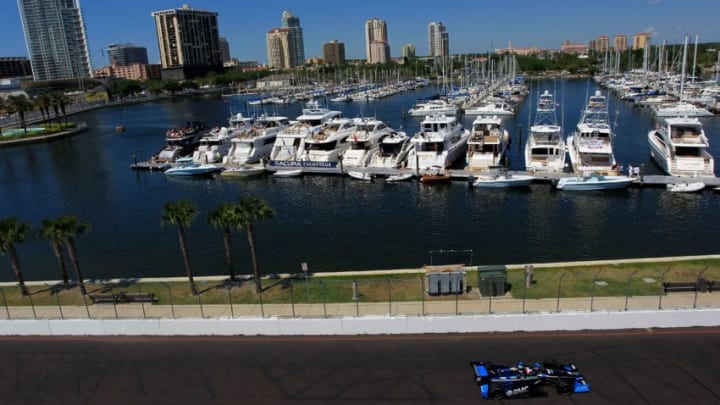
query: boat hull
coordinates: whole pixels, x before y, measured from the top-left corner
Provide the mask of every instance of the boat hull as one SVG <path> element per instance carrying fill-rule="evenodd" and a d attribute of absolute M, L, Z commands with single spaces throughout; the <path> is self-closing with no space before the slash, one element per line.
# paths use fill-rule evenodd
<path fill-rule="evenodd" d="M 557 189 L 571 191 L 584 191 L 607 190 L 622 189 L 627 188 L 630 184 L 634 182 L 634 179 L 623 176 L 591 176 L 587 177 L 582 177 L 578 178 L 574 177 L 570 178 L 563 178 L 559 180 L 556 186 Z"/>

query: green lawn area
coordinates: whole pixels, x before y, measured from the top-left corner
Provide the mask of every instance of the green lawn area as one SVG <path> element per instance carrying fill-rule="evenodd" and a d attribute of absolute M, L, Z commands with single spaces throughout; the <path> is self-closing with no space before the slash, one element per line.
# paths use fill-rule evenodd
<path fill-rule="evenodd" d="M 40 127 L 27 127 L 27 133 L 21 128 L 3 129 L 0 140 L 22 139 L 53 134 L 69 130 L 74 128 L 78 125 L 72 122 L 59 124 L 54 122 L 52 123 L 45 123 Z"/>
<path fill-rule="evenodd" d="M 516 298 L 523 298 L 523 293 L 527 299 L 556 298 L 559 290 L 561 297 L 590 297 L 625 296 L 628 292 L 632 296 L 646 296 L 659 295 L 662 281 L 694 282 L 700 272 L 706 280 L 720 280 L 720 259 L 670 262 L 553 268 L 535 268 L 534 273 L 534 282 L 528 289 L 523 288 L 524 269 L 512 269 L 507 272 L 507 295 Z M 429 296 L 423 292 L 427 289 L 425 275 L 419 274 L 312 277 L 306 279 L 262 279 L 263 294 L 262 299 L 265 304 L 282 303 L 328 303 L 353 302 L 353 282 L 357 282 L 357 289 L 360 302 L 417 301 L 424 300 L 428 301 L 455 300 L 455 296 Z M 222 281 L 197 281 L 200 296 L 191 296 L 188 282 L 129 282 L 114 284 L 87 284 L 87 292 L 91 294 L 127 292 L 132 293 L 154 293 L 158 299 L 157 304 L 214 304 L 258 304 L 261 297 L 254 293 L 254 284 L 251 280 L 229 284 Z M 52 305 L 83 305 L 83 299 L 77 287 L 66 290 L 57 286 L 30 286 L 31 298 L 20 296 L 18 287 L 4 287 L 0 288 L 6 304 L 10 306 L 27 305 Z M 460 295 L 457 299 L 466 300 L 482 299 L 476 291 L 478 286 L 478 270 L 467 270 L 466 286 L 473 288 L 473 293 Z"/>

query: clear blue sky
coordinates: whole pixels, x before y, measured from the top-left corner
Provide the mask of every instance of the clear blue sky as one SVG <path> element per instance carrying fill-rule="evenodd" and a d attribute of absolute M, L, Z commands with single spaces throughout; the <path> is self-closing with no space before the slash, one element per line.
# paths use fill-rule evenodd
<path fill-rule="evenodd" d="M 627 34 L 630 42 L 634 33 L 646 31 L 653 32 L 652 43 L 682 43 L 685 35 L 691 35 L 691 44 L 697 34 L 701 43 L 720 41 L 720 0 L 508 0 L 293 0 L 196 0 L 186 2 L 193 8 L 218 12 L 220 32 L 230 43 L 232 56 L 242 60 L 255 60 L 266 64 L 265 32 L 279 26 L 283 10 L 289 10 L 299 17 L 304 32 L 305 57 L 322 56 L 322 44 L 333 39 L 345 43 L 347 58 L 365 58 L 364 21 L 373 17 L 384 19 L 388 26 L 388 34 L 392 57 L 399 56 L 403 43 L 414 43 L 418 55 L 427 55 L 427 25 L 433 21 L 441 21 L 448 29 L 451 53 L 485 52 L 490 49 L 506 47 L 510 40 L 515 47 L 559 48 L 564 40 L 583 44 L 601 35 Z M 147 48 L 151 64 L 160 62 L 152 12 L 182 7 L 183 0 L 81 0 L 93 66 L 98 67 L 106 65 L 101 50 L 111 43 L 130 43 Z M 2 41 L 0 56 L 28 56 L 16 1 L 0 0 L 0 37 Z"/>

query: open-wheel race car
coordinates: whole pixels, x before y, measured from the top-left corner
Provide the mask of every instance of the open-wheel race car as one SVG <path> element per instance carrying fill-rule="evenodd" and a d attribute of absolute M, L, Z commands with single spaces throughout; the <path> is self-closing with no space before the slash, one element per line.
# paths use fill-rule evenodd
<path fill-rule="evenodd" d="M 475 380 L 480 387 L 483 398 L 490 399 L 498 399 L 533 396 L 542 396 L 546 394 L 543 387 L 548 386 L 554 387 L 559 395 L 566 396 L 574 393 L 589 392 L 590 388 L 575 365 L 571 363 L 559 363 L 555 361 L 549 360 L 542 363 L 527 364 L 520 362 L 512 366 L 508 366 L 485 361 L 475 361 L 469 362 L 475 374 Z"/>

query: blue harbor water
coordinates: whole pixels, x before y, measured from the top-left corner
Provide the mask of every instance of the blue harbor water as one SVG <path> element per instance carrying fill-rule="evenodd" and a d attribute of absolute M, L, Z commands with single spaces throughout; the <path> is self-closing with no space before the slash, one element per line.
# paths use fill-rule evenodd
<path fill-rule="evenodd" d="M 268 201 L 277 212 L 274 218 L 257 224 L 258 255 L 263 273 L 299 272 L 302 261 L 314 272 L 419 267 L 430 263 L 432 250 L 472 250 L 472 255 L 432 254 L 433 263 L 470 261 L 474 264 L 528 263 L 717 253 L 717 242 L 720 238 L 720 195 L 708 190 L 700 194 L 676 195 L 659 188 L 634 188 L 612 192 L 565 192 L 553 190 L 549 184 L 535 184 L 524 190 L 501 190 L 470 189 L 464 180 L 444 185 L 423 185 L 416 181 L 392 184 L 380 180 L 370 183 L 329 175 L 308 175 L 301 178 L 276 179 L 269 175 L 250 180 L 220 178 L 180 179 L 166 177 L 162 172 L 131 171 L 132 159 L 144 160 L 164 146 L 165 130 L 195 119 L 211 125 L 224 125 L 230 113 L 278 113 L 293 118 L 300 114 L 301 104 L 248 109 L 242 98 L 200 97 L 101 109 L 74 116 L 73 120 L 87 122 L 90 131 L 50 143 L 0 149 L 0 209 L 3 217 L 14 215 L 38 229 L 43 219 L 71 213 L 92 225 L 90 232 L 77 238 L 79 259 L 87 278 L 184 276 L 175 226 L 160 224 L 163 204 L 184 198 L 196 202 L 201 213 L 187 231 L 190 260 L 196 274 L 223 274 L 225 270 L 222 233 L 207 224 L 207 214 L 222 202 L 232 202 L 243 196 L 257 196 Z M 655 125 L 651 113 L 611 97 L 611 119 L 616 125 L 615 149 L 617 160 L 624 164 L 644 164 L 647 174 L 661 174 L 650 160 L 646 132 Z M 435 93 L 437 88 L 427 88 L 374 102 L 330 104 L 348 116 L 375 116 L 411 134 L 417 130 L 420 118 L 402 118 L 415 99 Z M 566 134 L 571 131 L 594 84 L 586 80 L 541 82 L 540 89 L 555 92 Z M 33 236 L 17 248 L 27 280 L 57 279 L 58 267 L 48 243 Z M 523 170 L 522 148 L 539 83 L 535 83 L 514 118 L 504 121 L 512 136 L 509 168 Z M 246 236 L 242 231 L 233 235 L 238 273 L 251 272 Z M 720 117 L 702 119 L 711 143 L 711 154 L 720 159 Z M 0 260 L 0 281 L 14 280 L 7 257 Z M 115 133 L 117 124 L 126 124 L 127 132 Z M 466 116 L 463 120 L 468 128 L 473 118 Z"/>

